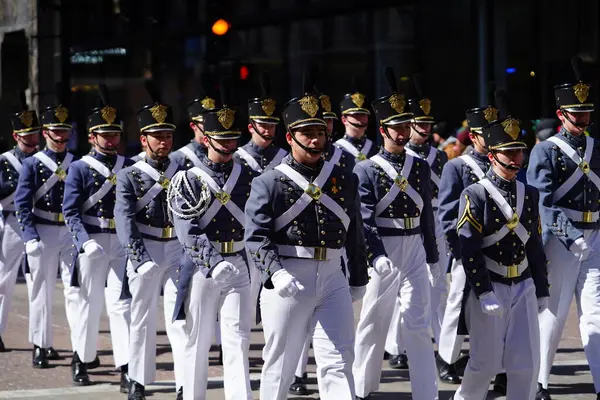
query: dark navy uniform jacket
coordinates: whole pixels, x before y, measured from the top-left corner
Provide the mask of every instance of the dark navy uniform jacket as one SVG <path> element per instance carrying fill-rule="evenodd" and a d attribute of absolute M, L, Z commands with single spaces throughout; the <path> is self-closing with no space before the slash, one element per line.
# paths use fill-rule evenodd
<path fill-rule="evenodd" d="M 178 291 L 174 314 L 173 318 L 182 318 L 184 301 L 194 272 L 198 271 L 209 278 L 215 266 L 225 259 L 226 253 L 221 253 L 224 243 L 231 242 L 237 242 L 242 246 L 238 252 L 246 259 L 243 245 L 244 235 L 244 218 L 240 223 L 224 204 L 203 228 L 200 224 L 201 218 L 206 217 L 206 213 L 193 219 L 185 219 L 173 214 L 173 220 L 178 238 L 183 247 L 185 254 L 178 286 Z M 205 155 L 199 168 L 206 172 L 222 189 L 230 177 L 235 165 L 241 169 L 239 176 L 234 187 L 225 203 L 232 202 L 241 210 L 242 218 L 246 203 L 250 195 L 252 181 L 259 174 L 250 168 L 236 161 L 232 161 L 225 163 L 214 163 Z M 195 198 L 200 198 L 203 182 L 194 171 L 194 168 L 186 171 Z M 213 193 L 210 198 L 209 208 L 215 202 L 222 201 Z M 185 202 L 181 199 L 174 199 L 179 207 L 183 207 Z M 188 201 L 193 201 L 191 197 L 186 197 Z"/>
<path fill-rule="evenodd" d="M 545 141 L 536 145 L 532 151 L 527 172 L 527 180 L 529 184 L 537 188 L 540 194 L 540 202 L 539 206 L 541 218 L 543 240 L 545 244 L 553 234 L 568 249 L 574 241 L 583 236 L 582 229 L 600 229 L 600 222 L 588 222 L 574 221 L 565 215 L 562 208 L 581 212 L 585 211 L 596 212 L 600 210 L 600 194 L 597 186 L 589 179 L 584 174 L 563 197 L 555 201 L 553 197 L 558 188 L 571 177 L 579 167 L 555 144 L 550 141 Z M 582 158 L 586 150 L 586 136 L 576 137 L 567 133 L 564 129 L 554 137 L 569 144 Z M 589 166 L 591 170 L 600 176 L 600 141 L 593 140 L 593 151 Z"/>
<path fill-rule="evenodd" d="M 366 133 L 361 139 L 357 138 L 351 137 L 346 134 L 342 137 L 351 144 L 362 153 L 365 146 L 367 142 L 371 142 L 371 145 L 366 154 L 363 153 L 366 158 L 369 158 L 378 153 L 379 149 L 377 143 L 368 139 Z M 335 144 L 339 147 L 342 147 L 338 144 Z M 341 148 L 346 152 L 346 149 Z M 350 155 L 351 157 L 355 157 L 351 154 Z M 356 160 L 359 161 L 361 160 Z"/>
<path fill-rule="evenodd" d="M 116 200 L 114 211 L 114 215 L 116 222 L 116 230 L 119 240 L 124 247 L 127 256 L 136 271 L 144 263 L 152 260 L 144 244 L 144 239 L 149 239 L 157 241 L 164 241 L 175 240 L 175 236 L 162 238 L 142 233 L 135 223 L 155 228 L 167 228 L 172 226 L 168 217 L 166 194 L 166 190 L 162 190 L 141 211 L 136 211 L 136 202 L 156 183 L 154 179 L 134 166 L 130 166 L 119 171 L 117 175 Z M 145 157 L 144 161 L 158 171 L 164 173 L 169 169 L 171 162 L 168 158 L 158 161 Z M 182 169 L 178 164 L 176 172 Z"/>
<path fill-rule="evenodd" d="M 358 197 L 356 176 L 338 166 L 333 166 L 333 170 L 326 182 L 320 189 L 344 209 L 350 220 L 347 231 L 339 217 L 320 202 L 313 201 L 294 219 L 278 232 L 274 231 L 274 221 L 284 213 L 303 195 L 304 191 L 284 173 L 276 169 L 264 173 L 253 181 L 250 197 L 246 205 L 246 230 L 245 237 L 247 251 L 255 265 L 260 268 L 264 288 L 272 289 L 271 275 L 283 268 L 281 263 L 277 245 L 285 245 L 339 249 L 345 248 L 348 259 L 348 269 L 350 273 L 350 286 L 365 286 L 368 282 L 366 248 L 360 213 L 360 201 Z M 323 168 L 324 162 L 320 161 L 316 168 L 311 168 L 297 162 L 292 156 L 288 154 L 281 163 L 288 165 L 310 182 L 314 181 Z"/>
<path fill-rule="evenodd" d="M 483 248 L 483 239 L 499 231 L 508 221 L 496 203 L 488 194 L 485 188 L 480 183 L 466 187 L 460 198 L 460 211 L 461 219 L 458 230 L 464 268 L 468 285 L 477 297 L 493 290 L 492 282 L 511 285 L 532 277 L 535 285 L 537 297 L 549 297 L 546 258 L 541 239 L 538 207 L 539 193 L 533 186 L 525 185 L 523 208 L 519 220 L 527 232 L 529 239 L 525 245 L 513 229 L 508 234 L 494 244 Z M 516 211 L 516 180 L 507 181 L 499 177 L 491 168 L 485 176 L 497 188 L 512 208 Z M 489 270 L 486 266 L 485 256 L 504 266 L 519 264 L 526 258 L 529 266 L 519 277 L 507 278 Z"/>
<path fill-rule="evenodd" d="M 359 162 L 354 169 L 354 173 L 358 176 L 361 211 L 368 250 L 368 259 L 371 264 L 379 256 L 387 256 L 381 237 L 386 236 L 397 236 L 422 235 L 426 256 L 427 263 L 435 263 L 439 261 L 435 231 L 430 180 L 430 170 L 428 164 L 422 160 L 414 158 L 413 165 L 407 178 L 408 182 L 421 197 L 423 201 L 423 207 L 420 212 L 417 205 L 410 196 L 403 192 L 398 195 L 382 214 L 376 216 L 376 206 L 386 195 L 394 183 L 385 171 L 371 159 Z M 386 219 L 407 218 L 419 218 L 419 225 L 409 229 L 405 229 L 386 227 L 378 227 L 376 221 L 377 217 Z M 391 164 L 398 173 L 400 173 L 407 157 L 406 153 L 398 154 L 392 154 L 382 148 L 379 155 Z"/>
<path fill-rule="evenodd" d="M 196 165 L 195 159 L 194 161 L 180 149 L 173 152 L 168 156 L 171 160 L 176 162 L 180 165 L 185 169 L 189 169 Z M 200 144 L 194 139 L 184 147 L 188 149 L 192 150 L 196 157 L 200 160 L 207 154 L 207 149 L 204 145 Z"/>
<path fill-rule="evenodd" d="M 420 145 L 410 142 L 405 146 L 409 149 L 413 151 L 424 160 L 427 160 L 430 154 L 431 149 L 434 149 L 436 154 L 434 159 L 430 166 L 431 173 L 436 175 L 437 177 L 441 177 L 443 169 L 448 160 L 447 154 L 441 150 L 435 149 L 427 143 Z M 432 184 L 431 191 L 432 197 L 434 200 L 434 209 L 438 209 L 439 205 L 437 200 L 439 196 L 439 187 L 434 183 L 432 178 L 431 182 Z"/>
<path fill-rule="evenodd" d="M 8 160 L 5 155 L 0 155 L 0 201 L 3 201 L 11 196 L 15 192 L 20 173 Z M 25 161 L 24 160 L 32 156 L 36 152 L 29 153 L 25 153 L 17 147 L 9 150 L 21 164 Z M 2 215 L 5 220 L 8 215 L 15 213 L 16 209 L 14 204 L 7 204 L 12 202 L 6 200 L 7 202 L 2 209 Z"/>
<path fill-rule="evenodd" d="M 256 172 L 263 172 L 277 166 L 280 162 L 271 163 L 282 149 L 274 144 L 272 144 L 265 148 L 263 148 L 255 144 L 251 139 L 250 141 L 240 148 L 244 150 L 253 158 L 262 170 Z M 234 155 L 234 159 L 251 168 L 254 169 L 237 151 Z M 283 155 L 287 155 L 287 151 L 283 151 Z"/>
<path fill-rule="evenodd" d="M 35 224 L 64 225 L 64 220 L 50 220 L 34 215 L 33 210 L 34 208 L 39 210 L 53 213 L 62 217 L 62 209 L 64 194 L 64 182 L 60 180 L 41 198 L 34 204 L 34 194 L 53 174 L 41 161 L 34 157 L 29 157 L 24 160 L 15 195 L 15 205 L 17 209 L 17 215 L 21 228 L 23 241 L 36 240 L 40 240 Z M 60 167 L 68 152 L 56 153 L 46 148 L 42 152 L 45 154 Z"/>
<path fill-rule="evenodd" d="M 465 188 L 478 181 L 478 179 L 469 166 L 461 158 L 456 158 L 451 160 L 443 167 L 441 179 L 440 191 L 438 196 L 439 204 L 438 214 L 446 240 L 448 244 L 448 248 L 454 259 L 461 259 L 460 245 L 456 229 L 459 216 L 459 209 L 460 195 Z M 488 170 L 490 165 L 487 154 L 480 153 L 472 151 L 468 153 L 475 161 L 485 174 Z"/>

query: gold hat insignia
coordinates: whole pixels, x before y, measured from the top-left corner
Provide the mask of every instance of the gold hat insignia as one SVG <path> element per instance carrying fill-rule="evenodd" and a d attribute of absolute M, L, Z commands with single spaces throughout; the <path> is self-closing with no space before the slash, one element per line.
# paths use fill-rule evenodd
<path fill-rule="evenodd" d="M 28 128 L 32 126 L 33 120 L 33 112 L 29 110 L 26 110 L 19 114 L 19 118 L 24 126 Z"/>
<path fill-rule="evenodd" d="M 64 123 L 67 120 L 68 116 L 68 109 L 65 107 L 61 105 L 60 105 L 56 108 L 55 113 L 55 115 L 57 119 L 58 119 L 60 123 Z"/>
<path fill-rule="evenodd" d="M 425 115 L 428 116 L 431 110 L 431 100 L 426 98 L 423 99 L 419 101 L 419 105 Z"/>
<path fill-rule="evenodd" d="M 590 85 L 588 85 L 582 82 L 578 82 L 573 88 L 574 93 L 578 100 L 582 103 L 586 101 L 589 95 L 589 93 Z"/>
<path fill-rule="evenodd" d="M 200 103 L 203 108 L 208 110 L 210 109 L 214 109 L 215 107 L 215 100 L 209 97 L 205 97 Z"/>
<path fill-rule="evenodd" d="M 110 106 L 107 105 L 101 109 L 101 115 L 104 120 L 109 124 L 113 124 L 116 118 L 116 109 Z"/>
<path fill-rule="evenodd" d="M 327 95 L 323 94 L 318 98 L 320 99 L 322 108 L 327 112 L 331 112 L 331 108 L 332 109 L 330 97 Z"/>
<path fill-rule="evenodd" d="M 404 111 L 406 104 L 406 103 L 404 99 L 404 95 L 400 94 L 392 94 L 389 99 L 389 102 L 391 106 L 398 114 L 402 114 Z"/>
<path fill-rule="evenodd" d="M 496 108 L 489 106 L 491 107 L 488 107 L 483 111 L 486 121 L 491 122 L 496 121 L 498 118 L 498 111 Z"/>
<path fill-rule="evenodd" d="M 156 104 L 151 108 L 150 109 L 152 117 L 157 121 L 157 122 L 162 124 L 166 120 L 167 114 L 167 107 L 164 105 L 160 104 Z"/>
<path fill-rule="evenodd" d="M 519 135 L 520 131 L 519 121 L 510 117 L 505 120 L 502 123 L 504 130 L 513 140 L 516 140 Z"/>
<path fill-rule="evenodd" d="M 275 110 L 276 105 L 276 101 L 270 98 L 267 98 L 261 101 L 261 107 L 267 116 L 272 116 Z"/>
<path fill-rule="evenodd" d="M 233 125 L 235 118 L 235 111 L 231 109 L 227 108 L 223 108 L 217 112 L 217 115 L 219 123 L 221 124 L 223 128 L 228 129 Z"/>
<path fill-rule="evenodd" d="M 365 95 L 364 95 L 361 93 L 357 92 L 353 94 L 352 93 L 351 98 L 353 102 L 358 108 L 362 108 L 365 101 Z"/>
<path fill-rule="evenodd" d="M 306 113 L 312 118 L 316 115 L 319 109 L 319 107 L 318 100 L 313 96 L 304 96 L 304 97 L 300 99 L 299 103 L 301 104 L 301 109 Z"/>

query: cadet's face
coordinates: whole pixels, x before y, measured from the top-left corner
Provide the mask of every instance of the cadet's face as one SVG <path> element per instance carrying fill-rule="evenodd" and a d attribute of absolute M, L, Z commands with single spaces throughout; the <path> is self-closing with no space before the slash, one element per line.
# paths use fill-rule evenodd
<path fill-rule="evenodd" d="M 54 129 L 50 130 L 48 129 L 43 130 L 43 134 L 49 147 L 56 151 L 60 152 L 65 150 L 67 145 L 68 140 L 71 133 L 71 129 Z"/>
<path fill-rule="evenodd" d="M 366 129 L 366 128 L 368 124 L 368 115 L 364 114 L 347 114 L 342 117 L 342 122 L 347 126 L 348 124 L 353 127 L 356 128 L 361 128 Z"/>
<path fill-rule="evenodd" d="M 121 135 L 119 132 L 103 132 L 92 135 L 92 140 L 95 146 L 99 144 L 100 150 L 116 152 L 120 141 Z"/>
<path fill-rule="evenodd" d="M 209 145 L 209 141 L 211 141 L 213 147 L 225 153 L 233 154 L 237 148 L 238 140 L 236 139 L 216 139 L 205 136 L 204 139 L 205 145 L 211 150 Z"/>
<path fill-rule="evenodd" d="M 576 135 L 583 133 L 590 124 L 591 118 L 591 112 L 581 112 L 573 113 L 561 110 L 557 110 L 557 115 L 565 129 L 569 132 Z"/>
<path fill-rule="evenodd" d="M 383 127 L 380 127 L 380 131 L 385 141 L 393 145 L 398 146 L 404 146 L 407 142 L 410 136 L 411 130 L 411 122 L 406 122 L 404 123 L 396 124 L 387 126 L 387 130 L 389 137 L 386 136 Z"/>
<path fill-rule="evenodd" d="M 35 132 L 37 133 L 33 133 L 21 136 L 13 133 L 13 137 L 17 143 L 19 143 L 22 145 L 20 147 L 22 151 L 29 153 L 35 149 L 39 143 L 39 136 L 40 136 L 39 132 Z"/>
<path fill-rule="evenodd" d="M 254 122 L 254 127 L 250 122 L 248 125 L 248 130 L 251 132 L 256 132 L 263 136 L 263 137 L 267 137 L 268 139 L 273 140 L 275 136 L 276 129 L 276 125 L 274 124 L 267 124 L 258 122 Z"/>
<path fill-rule="evenodd" d="M 141 135 L 140 139 L 143 146 L 148 147 L 155 153 L 160 157 L 167 157 L 172 147 L 173 137 L 173 131 L 162 131 L 148 132 L 147 135 Z"/>
<path fill-rule="evenodd" d="M 497 157 L 502 163 L 520 168 L 523 162 L 524 158 L 524 153 L 522 149 L 516 150 L 507 150 L 495 152 Z"/>
<path fill-rule="evenodd" d="M 309 149 L 315 149 L 316 153 L 305 150 L 296 143 L 292 138 L 292 134 L 288 132 L 286 135 L 287 143 L 291 146 L 293 154 L 310 162 L 316 162 L 321 156 L 321 154 L 325 147 L 326 139 L 326 128 L 322 126 L 309 126 L 298 128 L 294 133 L 296 140 Z"/>

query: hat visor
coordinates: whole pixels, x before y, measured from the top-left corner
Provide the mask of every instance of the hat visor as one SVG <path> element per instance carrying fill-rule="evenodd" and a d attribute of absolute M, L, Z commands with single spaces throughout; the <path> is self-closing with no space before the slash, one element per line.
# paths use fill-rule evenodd
<path fill-rule="evenodd" d="M 323 114 L 323 118 L 326 120 L 338 120 L 338 118 L 336 114 L 332 112 L 324 112 Z"/>
<path fill-rule="evenodd" d="M 16 131 L 12 131 L 18 136 L 28 136 L 28 135 L 40 133 L 41 129 L 41 127 L 35 127 L 33 128 L 29 128 L 21 130 Z"/>
<path fill-rule="evenodd" d="M 369 115 L 371 114 L 370 110 L 362 108 L 354 108 L 350 109 L 344 110 L 342 112 L 342 115 L 346 115 L 359 114 Z"/>
<path fill-rule="evenodd" d="M 435 122 L 434 118 L 430 116 L 419 116 L 414 118 L 414 121 L 418 123 L 425 123 L 434 124 Z"/>
<path fill-rule="evenodd" d="M 45 124 L 44 123 L 43 128 L 50 130 L 70 130 L 72 129 L 72 125 L 63 123 L 59 123 L 57 124 Z"/>
<path fill-rule="evenodd" d="M 408 114 L 410 115 L 400 115 L 394 116 L 383 121 L 382 120 L 382 125 L 387 126 L 391 126 L 403 124 L 408 123 L 413 121 L 413 117 L 412 114 Z"/>
<path fill-rule="evenodd" d="M 274 120 L 258 118 L 255 117 L 250 119 L 257 123 L 269 125 L 277 125 L 279 124 L 279 120 Z"/>
<path fill-rule="evenodd" d="M 237 139 L 241 137 L 241 131 L 225 131 L 221 132 L 217 131 L 205 131 L 204 134 L 212 139 L 223 140 Z"/>
<path fill-rule="evenodd" d="M 316 118 L 309 118 L 311 119 L 297 121 L 293 122 L 288 125 L 288 129 L 290 130 L 308 126 L 321 126 L 325 127 L 327 126 L 326 122 L 322 119 Z"/>
<path fill-rule="evenodd" d="M 577 107 L 566 106 L 560 108 L 563 110 L 572 113 L 574 113 L 593 112 L 595 109 L 594 105 L 588 105 L 584 106 L 580 106 L 582 107 L 576 106 Z"/>
<path fill-rule="evenodd" d="M 121 133 L 123 132 L 122 129 L 117 128 L 113 127 L 105 127 L 103 128 L 99 128 L 91 130 L 89 131 L 92 133 Z"/>
<path fill-rule="evenodd" d="M 150 126 L 142 128 L 140 132 L 147 133 L 148 133 L 160 131 L 175 131 L 175 125 L 169 124 L 155 124 Z"/>
<path fill-rule="evenodd" d="M 503 143 L 496 145 L 492 146 L 488 146 L 488 150 L 493 151 L 501 151 L 522 150 L 527 150 L 528 146 L 523 142 L 519 141 L 514 141 L 516 142 Z"/>

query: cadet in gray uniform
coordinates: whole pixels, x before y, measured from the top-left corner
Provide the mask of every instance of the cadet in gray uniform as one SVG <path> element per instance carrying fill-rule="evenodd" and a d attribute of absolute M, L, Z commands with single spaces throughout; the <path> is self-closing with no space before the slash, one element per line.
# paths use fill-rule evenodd
<path fill-rule="evenodd" d="M 121 369 L 120 391 L 127 394 L 129 387 L 127 372 L 129 357 L 129 327 L 131 319 L 130 309 L 131 299 L 121 299 L 126 261 L 125 252 L 117 237 L 113 212 L 116 194 L 115 184 L 117 171 L 132 165 L 132 161 L 116 154 L 122 133 L 121 120 L 115 108 L 111 106 L 106 85 L 100 85 L 99 91 L 103 105 L 89 112 L 87 126 L 93 146 L 92 151 L 71 165 L 65 183 L 65 192 L 63 204 L 63 212 L 66 224 L 72 235 L 72 240 L 79 254 L 76 265 L 79 285 L 78 316 L 75 335 L 77 339 L 74 350 L 72 365 L 72 379 L 77 386 L 90 384 L 86 363 L 90 363 L 97 357 L 97 351 L 100 317 L 105 302 L 109 320 L 115 365 Z"/>
<path fill-rule="evenodd" d="M 181 167 L 167 158 L 172 147 L 174 127 L 172 107 L 161 103 L 157 91 L 151 84 L 146 84 L 154 103 L 139 110 L 137 116 L 141 134 L 140 139 L 146 150 L 145 158 L 118 172 L 116 200 L 114 212 L 117 235 L 127 255 L 127 274 L 131 295 L 131 312 L 129 370 L 130 384 L 128 400 L 145 400 L 145 385 L 154 382 L 156 369 L 156 352 L 157 308 L 162 287 L 164 291 L 164 312 L 166 329 L 173 352 L 176 385 L 179 393 L 183 389 L 184 347 L 187 339 L 182 324 L 171 323 L 174 307 L 182 248 L 177 241 L 173 227 L 168 219 L 166 193 L 170 180 Z"/>
<path fill-rule="evenodd" d="M 351 368 L 353 360 L 354 327 L 352 300 L 362 298 L 367 282 L 366 253 L 355 178 L 340 167 L 322 160 L 322 153 L 326 145 L 326 126 L 318 99 L 311 91 L 314 85 L 306 78 L 303 96 L 294 98 L 284 106 L 283 116 L 287 131 L 286 138 L 293 151 L 275 169 L 264 173 L 253 181 L 250 198 L 246 204 L 246 248 L 255 266 L 260 269 L 263 283 L 260 300 L 263 327 L 266 345 L 263 350 L 264 365 L 261 376 L 260 399 L 285 400 L 307 336 L 312 331 L 320 397 L 325 400 L 354 398 L 354 384 Z M 345 248 L 347 253 L 350 285 L 340 266 L 341 252 Z"/>
<path fill-rule="evenodd" d="M 538 380 L 537 400 L 549 400 L 548 381 L 554 359 L 574 295 L 576 300 L 581 337 L 597 395 L 600 400 L 600 277 L 600 157 L 600 142 L 584 133 L 590 124 L 594 107 L 590 86 L 582 80 L 580 61 L 577 57 L 574 61 L 577 82 L 560 85 L 554 88 L 557 109 L 556 113 L 562 124 L 561 131 L 533 148 L 527 173 L 527 181 L 540 191 L 539 205 L 542 225 L 542 235 L 549 264 L 550 299 L 548 308 L 539 314 L 541 337 L 541 365 Z"/>
<path fill-rule="evenodd" d="M 185 250 L 188 261 L 184 263 L 174 317 L 185 317 L 185 329 L 188 336 L 186 355 L 188 363 L 184 378 L 184 399 L 206 399 L 206 394 L 209 362 L 208 357 L 217 315 L 221 326 L 223 354 L 225 398 L 252 400 L 249 376 L 249 362 L 248 357 L 252 312 L 256 307 L 251 298 L 251 278 L 246 260 L 244 242 L 244 209 L 250 193 L 251 182 L 258 174 L 246 165 L 232 159 L 241 131 L 235 123 L 235 110 L 223 99 L 223 106 L 204 114 L 205 133 L 204 140 L 208 153 L 202 157 L 200 166 L 177 174 L 169 190 L 169 207 L 179 240 Z"/>
<path fill-rule="evenodd" d="M 390 93 L 372 103 L 385 144 L 379 154 L 357 164 L 354 171 L 358 178 L 362 213 L 370 266 L 370 279 L 362 305 L 355 346 L 356 360 L 353 367 L 357 398 L 368 399 L 371 393 L 378 389 L 381 375 L 381 362 L 384 352 L 384 345 L 397 297 L 402 303 L 401 327 L 408 354 L 412 391 L 416 399 L 436 399 L 438 395 L 433 346 L 428 331 L 431 323 L 430 302 L 430 287 L 440 276 L 430 181 L 430 169 L 427 163 L 406 153 L 404 148 L 409 141 L 411 121 L 415 116 L 407 110 L 404 95 L 398 92 L 393 71 L 389 66 L 385 71 Z"/>
<path fill-rule="evenodd" d="M 508 378 L 507 399 L 530 399 L 534 397 L 540 357 L 539 346 L 539 326 L 535 316 L 546 308 L 548 303 L 548 285 L 545 256 L 540 235 L 541 229 L 537 204 L 539 195 L 535 188 L 517 181 L 516 176 L 524 160 L 524 151 L 527 147 L 520 137 L 521 131 L 518 121 L 509 116 L 503 96 L 498 93 L 496 103 L 499 107 L 501 119 L 484 126 L 483 133 L 489 151 L 488 156 L 492 165 L 484 178 L 464 189 L 460 198 L 460 216 L 457 228 L 461 249 L 462 264 L 466 275 L 467 287 L 465 311 L 469 316 L 467 323 L 470 335 L 470 356 L 462 382 L 453 399 L 486 399 L 490 379 L 497 373 L 505 369 Z"/>
<path fill-rule="evenodd" d="M 23 242 L 20 235 L 20 228 L 15 212 L 14 195 L 23 161 L 36 153 L 39 140 L 39 135 L 41 127 L 35 110 L 29 110 L 27 104 L 24 92 L 20 93 L 21 101 L 21 111 L 10 116 L 13 129 L 13 137 L 17 144 L 15 148 L 0 155 L 0 210 L 2 214 L 0 218 L 0 341 L 0 351 L 5 353 L 6 349 L 1 337 L 6 329 L 11 300 L 24 250 Z"/>
<path fill-rule="evenodd" d="M 65 225 L 62 210 L 64 191 L 64 181 L 69 167 L 75 156 L 67 150 L 67 143 L 72 130 L 67 106 L 70 89 L 58 83 L 57 92 L 59 104 L 48 107 L 41 114 L 42 128 L 47 147 L 24 161 L 15 193 L 14 201 L 22 238 L 25 243 L 26 263 L 26 272 L 30 273 L 29 339 L 34 345 L 32 364 L 38 368 L 48 368 L 48 359 L 55 359 L 59 355 L 50 351 L 53 339 L 52 311 L 54 289 L 57 273 L 60 267 L 66 314 L 71 334 L 71 344 L 75 349 L 75 322 L 77 318 L 78 288 L 72 285 L 71 269 L 76 255 L 70 233 Z"/>

